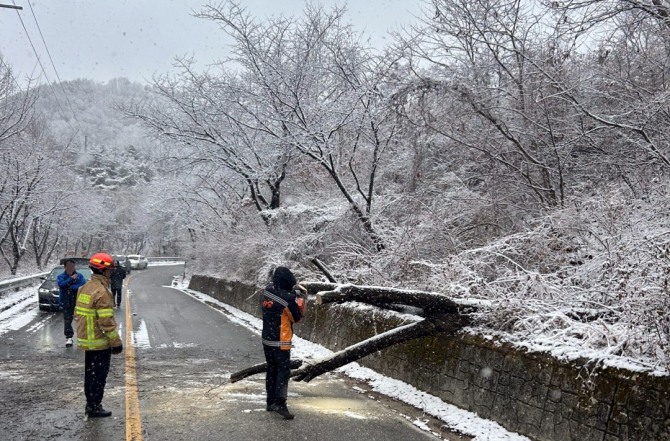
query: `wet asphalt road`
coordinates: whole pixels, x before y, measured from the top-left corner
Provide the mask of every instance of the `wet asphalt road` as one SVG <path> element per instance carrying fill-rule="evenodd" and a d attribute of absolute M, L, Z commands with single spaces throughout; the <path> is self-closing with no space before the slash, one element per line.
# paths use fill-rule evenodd
<path fill-rule="evenodd" d="M 32 322 L 20 329 L 0 336 L 0 440 L 126 440 L 140 434 L 143 440 L 339 440 L 362 439 L 368 441 L 433 440 L 441 438 L 419 429 L 409 421 L 420 417 L 445 439 L 464 439 L 443 430 L 438 422 L 422 416 L 418 411 L 365 390 L 365 386 L 336 375 L 326 375 L 309 383 L 291 383 L 289 387 L 289 408 L 297 415 L 294 421 L 283 421 L 278 415 L 265 411 L 264 378 L 258 375 L 235 384 L 227 384 L 230 373 L 264 361 L 259 336 L 243 326 L 233 323 L 218 311 L 169 286 L 174 276 L 182 273 L 183 266 L 162 266 L 132 272 L 128 282 L 133 323 L 138 404 L 141 432 L 128 429 L 126 419 L 126 395 L 133 401 L 135 395 L 126 390 L 126 356 L 113 356 L 103 405 L 114 413 L 111 418 L 87 420 L 84 416 L 83 377 L 83 351 L 64 347 L 63 324 L 61 314 L 39 313 Z M 127 304 L 123 304 L 115 314 L 125 341 Z"/>

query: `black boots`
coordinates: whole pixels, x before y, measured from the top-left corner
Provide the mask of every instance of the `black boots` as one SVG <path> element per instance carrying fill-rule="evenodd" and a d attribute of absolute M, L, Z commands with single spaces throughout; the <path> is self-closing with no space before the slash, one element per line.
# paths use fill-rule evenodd
<path fill-rule="evenodd" d="M 101 404 L 96 405 L 92 406 L 87 405 L 85 409 L 86 416 L 87 415 L 91 418 L 104 417 L 108 417 L 112 415 L 112 412 L 104 409 Z"/>
<path fill-rule="evenodd" d="M 283 419 L 289 420 L 294 419 L 295 415 L 291 414 L 287 407 L 286 403 L 282 403 L 276 403 L 270 406 L 268 410 L 271 410 L 277 413 L 282 416 Z"/>

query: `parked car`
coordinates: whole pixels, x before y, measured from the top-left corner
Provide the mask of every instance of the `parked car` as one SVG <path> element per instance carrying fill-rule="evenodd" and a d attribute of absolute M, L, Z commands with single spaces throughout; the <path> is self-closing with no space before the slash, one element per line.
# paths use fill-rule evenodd
<path fill-rule="evenodd" d="M 121 266 L 125 268 L 127 274 L 131 274 L 132 267 L 131 262 L 128 256 L 122 255 L 113 255 L 114 259 L 119 261 L 120 265 Z"/>
<path fill-rule="evenodd" d="M 132 269 L 146 269 L 148 266 L 148 261 L 146 257 L 142 255 L 127 255 L 128 259 L 130 260 L 130 264 Z"/>
<path fill-rule="evenodd" d="M 58 276 L 63 273 L 65 269 L 61 263 L 61 266 L 52 269 L 48 275 L 41 278 L 43 282 L 38 288 L 38 293 L 39 309 L 43 311 L 57 311 L 61 309 L 58 304 L 59 292 L 57 281 Z M 76 271 L 83 275 L 87 281 L 92 277 L 92 272 L 88 267 L 89 259 L 74 258 L 75 262 Z M 62 259 L 62 264 L 67 259 Z"/>

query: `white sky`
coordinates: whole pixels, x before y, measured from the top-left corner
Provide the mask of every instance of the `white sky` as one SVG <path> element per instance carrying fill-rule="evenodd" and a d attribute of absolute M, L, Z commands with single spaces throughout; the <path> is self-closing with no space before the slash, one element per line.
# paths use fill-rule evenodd
<path fill-rule="evenodd" d="M 124 76 L 138 82 L 150 78 L 153 73 L 170 70 L 174 56 L 194 55 L 199 64 L 204 66 L 226 56 L 229 45 L 223 33 L 214 23 L 190 16 L 193 10 L 199 10 L 208 0 L 0 0 L 0 4 L 16 4 L 24 7 L 20 14 L 50 80 L 56 79 L 30 7 L 34 12 L 61 79 L 87 78 L 102 81 Z M 414 21 L 423 4 L 421 0 L 349 0 L 347 17 L 357 30 L 369 35 L 372 46 L 380 47 L 390 40 L 385 36 L 388 30 Z M 34 72 L 38 75 L 41 71 L 16 11 L 0 7 L 0 52 L 7 63 L 11 64 L 17 78 L 22 79 Z M 254 15 L 260 17 L 279 14 L 292 15 L 301 13 L 305 0 L 242 0 L 242 4 Z M 315 2 L 330 7 L 344 1 L 320 0 Z"/>

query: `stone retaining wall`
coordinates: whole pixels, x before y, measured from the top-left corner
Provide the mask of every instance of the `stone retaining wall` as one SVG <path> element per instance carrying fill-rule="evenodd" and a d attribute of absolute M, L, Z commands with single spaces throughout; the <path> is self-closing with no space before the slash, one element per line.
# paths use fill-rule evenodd
<path fill-rule="evenodd" d="M 626 441 L 631 440 L 670 441 L 670 379 L 617 369 L 595 369 L 579 362 L 562 362 L 545 354 L 528 352 L 476 335 L 461 335 L 454 337 L 437 336 L 419 339 L 389 348 L 361 360 L 361 364 L 391 377 L 401 380 L 457 406 L 498 422 L 509 430 L 520 433 L 539 441 Z M 384 313 L 374 308 L 357 308 L 344 305 L 316 305 L 309 303 L 307 317 L 295 330 L 299 336 L 333 350 L 338 350 L 407 322 L 401 315 Z M 192 277 L 189 287 L 254 315 L 259 313 L 255 286 L 197 275 Z"/>

